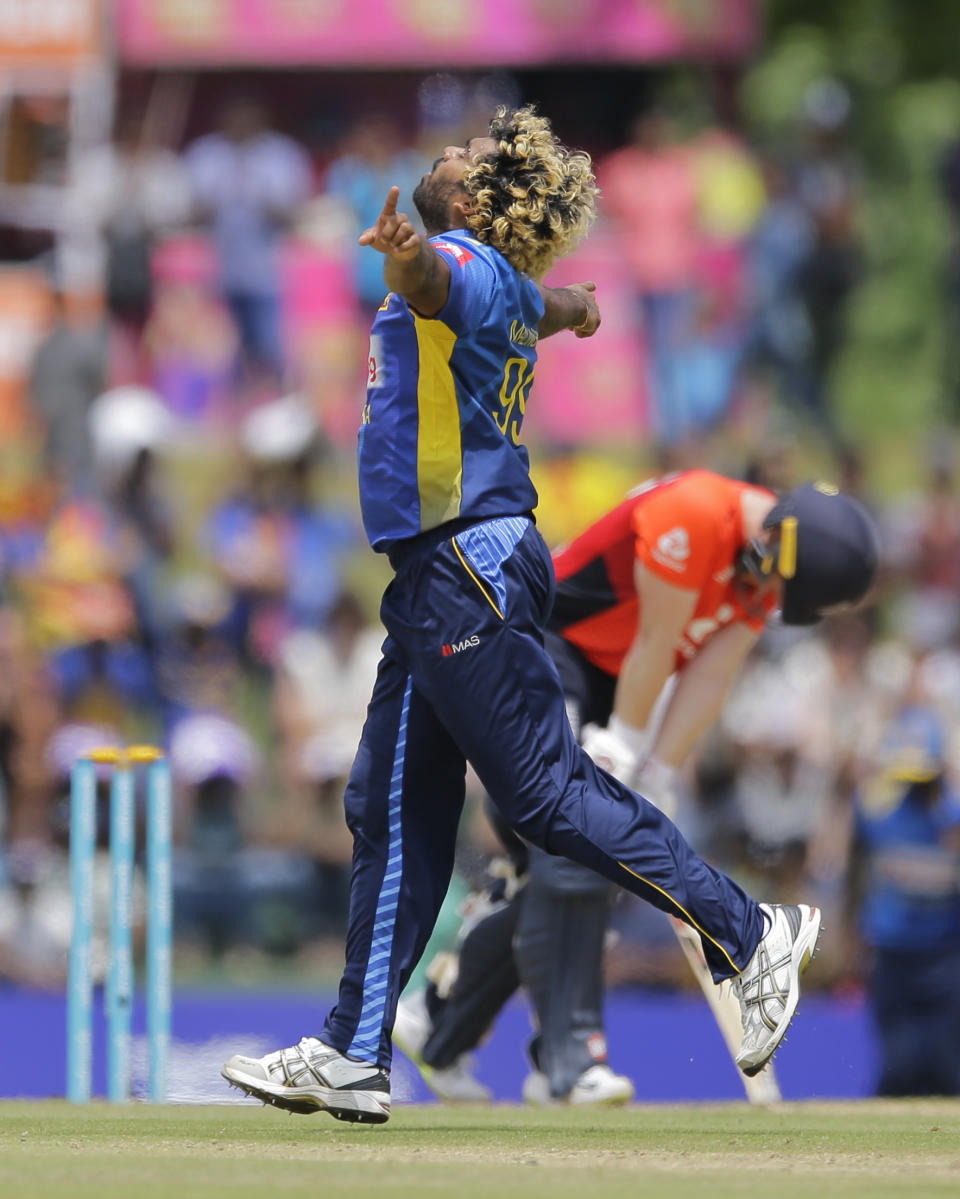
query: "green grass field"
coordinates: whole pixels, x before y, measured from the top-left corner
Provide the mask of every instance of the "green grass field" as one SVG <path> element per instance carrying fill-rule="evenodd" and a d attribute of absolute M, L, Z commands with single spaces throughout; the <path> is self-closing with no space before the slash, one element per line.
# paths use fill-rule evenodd
<path fill-rule="evenodd" d="M 507 1106 L 481 1107 L 398 1106 L 389 1124 L 377 1127 L 347 1126 L 322 1115 L 299 1118 L 256 1106 L 146 1107 L 111 1108 L 101 1103 L 75 1109 L 61 1102 L 0 1103 L 0 1197 L 92 1199 L 255 1195 L 320 1199 L 440 1196 L 462 1199 L 511 1199 L 515 1196 L 590 1196 L 672 1199 L 693 1194 L 742 1199 L 829 1199 L 834 1196 L 957 1196 L 960 1192 L 960 1101 L 786 1104 L 775 1110 L 757 1110 L 742 1104 L 699 1106 L 639 1106 L 620 1111 L 538 1110 Z"/>

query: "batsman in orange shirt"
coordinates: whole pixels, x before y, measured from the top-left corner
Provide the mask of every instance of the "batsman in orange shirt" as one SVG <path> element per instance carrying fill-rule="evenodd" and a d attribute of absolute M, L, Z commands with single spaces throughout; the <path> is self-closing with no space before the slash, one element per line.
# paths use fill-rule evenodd
<path fill-rule="evenodd" d="M 775 611 L 787 625 L 807 625 L 863 599 L 875 576 L 879 549 L 873 521 L 862 506 L 827 483 L 806 484 L 786 496 L 698 469 L 649 481 L 554 556 L 558 590 L 544 640 L 563 682 L 571 724 L 595 762 L 672 815 L 674 775 L 696 742 L 716 719 L 739 668 Z M 503 1004 L 520 983 L 527 989 L 539 1027 L 530 1051 L 533 1067 L 523 1086 L 528 1102 L 617 1103 L 633 1098 L 633 1084 L 607 1064 L 603 1017 L 602 945 L 613 887 L 583 866 L 527 845 L 498 824 L 514 865 L 514 879 L 498 881 L 464 923 L 458 959 L 440 958 L 427 990 L 401 1000 L 393 1036 L 442 1099 L 489 1098 L 468 1069 L 466 1053 L 482 1040 Z M 734 1056 L 741 1037 L 739 1004 L 727 985 L 714 983 L 703 959 L 699 938 L 677 920 L 674 929 Z M 780 1097 L 770 1064 L 754 1077 L 741 1076 L 750 1100 L 767 1103 Z"/>

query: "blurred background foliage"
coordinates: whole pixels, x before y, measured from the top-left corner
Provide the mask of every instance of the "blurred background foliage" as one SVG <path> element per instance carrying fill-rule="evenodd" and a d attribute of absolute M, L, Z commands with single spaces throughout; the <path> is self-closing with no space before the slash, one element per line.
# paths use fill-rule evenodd
<path fill-rule="evenodd" d="M 790 142 L 809 87 L 824 76 L 839 79 L 851 93 L 850 139 L 866 173 L 858 220 L 866 269 L 850 305 L 846 340 L 835 367 L 834 394 L 839 426 L 870 461 L 874 485 L 884 492 L 911 485 L 924 467 L 932 431 L 954 423 L 958 414 L 954 357 L 956 336 L 950 292 L 950 260 L 955 250 L 949 210 L 939 181 L 945 147 L 960 134 L 960 83 L 956 76 L 956 47 L 960 42 L 960 6 L 950 0 L 923 0 L 919 3 L 890 0 L 769 0 L 765 7 L 765 39 L 760 55 L 744 76 L 740 93 L 743 115 L 761 144 L 774 148 Z M 904 454 L 906 442 L 918 452 Z"/>

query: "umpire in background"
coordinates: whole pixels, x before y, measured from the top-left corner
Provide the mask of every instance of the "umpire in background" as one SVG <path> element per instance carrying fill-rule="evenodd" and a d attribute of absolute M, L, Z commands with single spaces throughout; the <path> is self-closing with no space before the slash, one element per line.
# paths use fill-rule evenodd
<path fill-rule="evenodd" d="M 868 996 L 879 1038 L 880 1067 L 875 1093 L 888 1097 L 960 1094 L 960 797 L 948 778 L 944 727 L 933 709 L 918 705 L 900 711 L 885 735 L 875 775 L 855 796 L 851 877 L 862 937 L 873 953 L 868 978 Z"/>

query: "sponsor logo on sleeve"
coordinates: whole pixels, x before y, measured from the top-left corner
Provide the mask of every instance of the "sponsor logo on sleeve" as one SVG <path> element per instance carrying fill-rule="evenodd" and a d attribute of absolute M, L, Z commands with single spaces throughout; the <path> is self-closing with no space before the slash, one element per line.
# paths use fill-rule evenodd
<path fill-rule="evenodd" d="M 688 533 L 686 529 L 678 526 L 662 534 L 657 540 L 652 552 L 653 558 L 661 564 L 677 572 L 684 570 L 691 553 Z"/>
<path fill-rule="evenodd" d="M 368 389 L 384 387 L 384 363 L 382 347 L 382 338 L 380 334 L 372 334 L 370 340 L 367 385 Z"/>
<path fill-rule="evenodd" d="M 452 256 L 456 262 L 462 269 L 474 256 L 471 252 L 461 245 L 440 240 L 431 242 L 435 249 L 442 251 Z"/>

